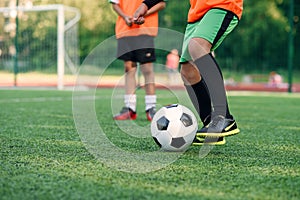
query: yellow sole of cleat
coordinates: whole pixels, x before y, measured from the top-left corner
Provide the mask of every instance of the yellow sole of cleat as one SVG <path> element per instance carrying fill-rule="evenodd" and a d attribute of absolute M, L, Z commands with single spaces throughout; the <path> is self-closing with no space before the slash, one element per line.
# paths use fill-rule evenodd
<path fill-rule="evenodd" d="M 239 132 L 240 134 L 240 130 L 239 129 L 235 129 L 233 130 L 228 132 L 222 133 L 197 133 L 196 136 L 199 137 L 203 138 L 208 137 L 226 137 L 238 134 Z"/>
<path fill-rule="evenodd" d="M 193 142 L 192 145 L 195 146 L 201 146 L 205 144 L 206 145 L 223 145 L 227 142 L 226 141 L 224 137 L 222 141 L 209 142 L 205 142 L 205 138 L 201 138 L 201 139 L 201 141 L 197 142 Z M 199 140 L 200 138 L 196 138 Z"/>

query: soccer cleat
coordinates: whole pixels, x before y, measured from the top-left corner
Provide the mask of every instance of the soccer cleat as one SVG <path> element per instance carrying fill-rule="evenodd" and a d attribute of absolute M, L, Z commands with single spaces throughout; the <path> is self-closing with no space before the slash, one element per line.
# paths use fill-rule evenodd
<path fill-rule="evenodd" d="M 131 109 L 127 107 L 123 107 L 119 114 L 116 115 L 112 118 L 115 120 L 134 120 L 138 117 L 137 116 L 136 112 L 135 112 Z"/>
<path fill-rule="evenodd" d="M 227 142 L 226 141 L 224 137 L 208 137 L 204 138 L 202 137 L 198 137 L 196 136 L 193 141 L 192 145 L 196 146 L 205 145 L 203 144 L 212 145 L 223 145 Z"/>
<path fill-rule="evenodd" d="M 147 110 L 146 111 L 146 116 L 148 121 L 152 121 L 153 118 L 156 112 L 156 111 L 155 107 L 153 107 Z"/>
<path fill-rule="evenodd" d="M 205 144 L 210 145 L 223 145 L 227 142 L 226 141 L 224 137 L 202 137 L 196 136 L 193 141 L 192 144 L 192 145 L 196 146 L 200 146 Z M 203 121 L 203 125 L 205 126 L 201 127 L 203 128 L 209 124 L 211 117 L 209 114 Z M 199 131 L 198 129 L 197 132 L 200 132 L 201 128 Z"/>
<path fill-rule="evenodd" d="M 234 119 L 228 119 L 223 116 L 219 115 L 213 118 L 210 123 L 197 132 L 196 137 L 203 137 L 201 138 L 210 137 L 222 137 L 234 135 L 239 133 L 240 131 L 237 127 L 237 125 Z"/>

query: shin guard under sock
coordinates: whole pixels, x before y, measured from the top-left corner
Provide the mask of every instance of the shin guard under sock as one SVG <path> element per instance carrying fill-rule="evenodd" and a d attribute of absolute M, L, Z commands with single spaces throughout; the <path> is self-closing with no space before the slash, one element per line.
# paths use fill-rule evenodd
<path fill-rule="evenodd" d="M 209 117 L 211 113 L 211 102 L 209 94 L 207 90 L 206 85 L 203 79 L 201 81 L 193 85 L 185 85 L 187 92 L 190 98 L 193 105 L 197 111 L 200 118 L 204 125 L 206 125 L 210 122 L 210 118 Z"/>
<path fill-rule="evenodd" d="M 226 118 L 230 116 L 227 103 L 226 91 L 225 90 L 223 78 L 220 70 L 216 62 L 211 54 L 208 54 L 204 56 L 194 61 L 194 62 L 199 70 L 201 75 L 205 82 L 209 93 L 212 106 L 212 112 L 211 116 L 212 118 L 218 115 L 221 115 L 226 117 Z"/>

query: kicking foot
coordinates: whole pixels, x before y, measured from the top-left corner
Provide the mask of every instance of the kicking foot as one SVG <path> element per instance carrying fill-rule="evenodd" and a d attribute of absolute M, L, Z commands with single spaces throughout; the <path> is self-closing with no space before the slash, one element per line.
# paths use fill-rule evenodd
<path fill-rule="evenodd" d="M 223 116 L 219 115 L 213 118 L 208 125 L 204 127 L 200 130 L 197 132 L 196 137 L 202 137 L 200 138 L 211 137 L 224 137 L 234 135 L 239 133 L 240 131 L 237 127 L 237 125 L 234 119 L 228 119 Z"/>

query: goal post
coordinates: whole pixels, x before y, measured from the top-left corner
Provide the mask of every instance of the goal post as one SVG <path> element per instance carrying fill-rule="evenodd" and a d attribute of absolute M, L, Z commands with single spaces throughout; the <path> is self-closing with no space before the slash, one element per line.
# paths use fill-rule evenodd
<path fill-rule="evenodd" d="M 27 6 L 9 7 L 4 7 L 0 8 L 0 26 L 4 26 L 3 31 L 0 31 L 0 41 L 2 44 L 0 47 L 2 54 L 0 57 L 0 70 L 7 70 L 11 69 L 12 59 L 16 50 L 21 51 L 20 53 L 15 54 L 21 57 L 18 64 L 22 72 L 35 71 L 35 70 L 46 69 L 46 71 L 56 71 L 57 75 L 57 89 L 64 89 L 64 78 L 67 67 L 69 73 L 76 74 L 79 63 L 79 51 L 78 47 L 79 43 L 78 34 L 78 24 L 81 17 L 79 9 L 59 4 L 54 4 L 52 5 L 44 5 L 25 7 Z M 14 46 L 12 42 L 15 29 L 13 15 L 10 13 L 18 13 L 18 17 L 21 21 L 20 26 L 22 26 L 18 39 L 22 45 L 18 46 Z M 12 51 L 13 47 L 15 51 Z"/>
<path fill-rule="evenodd" d="M 58 11 L 58 15 L 57 30 L 58 31 L 57 36 L 57 71 L 58 79 L 57 86 L 59 90 L 63 89 L 63 85 L 64 67 L 64 63 L 65 65 L 64 58 L 65 53 L 64 48 L 64 43 L 65 45 L 64 38 L 64 26 L 65 22 L 64 17 L 64 10 L 62 6 L 58 6 L 57 11 Z"/>

